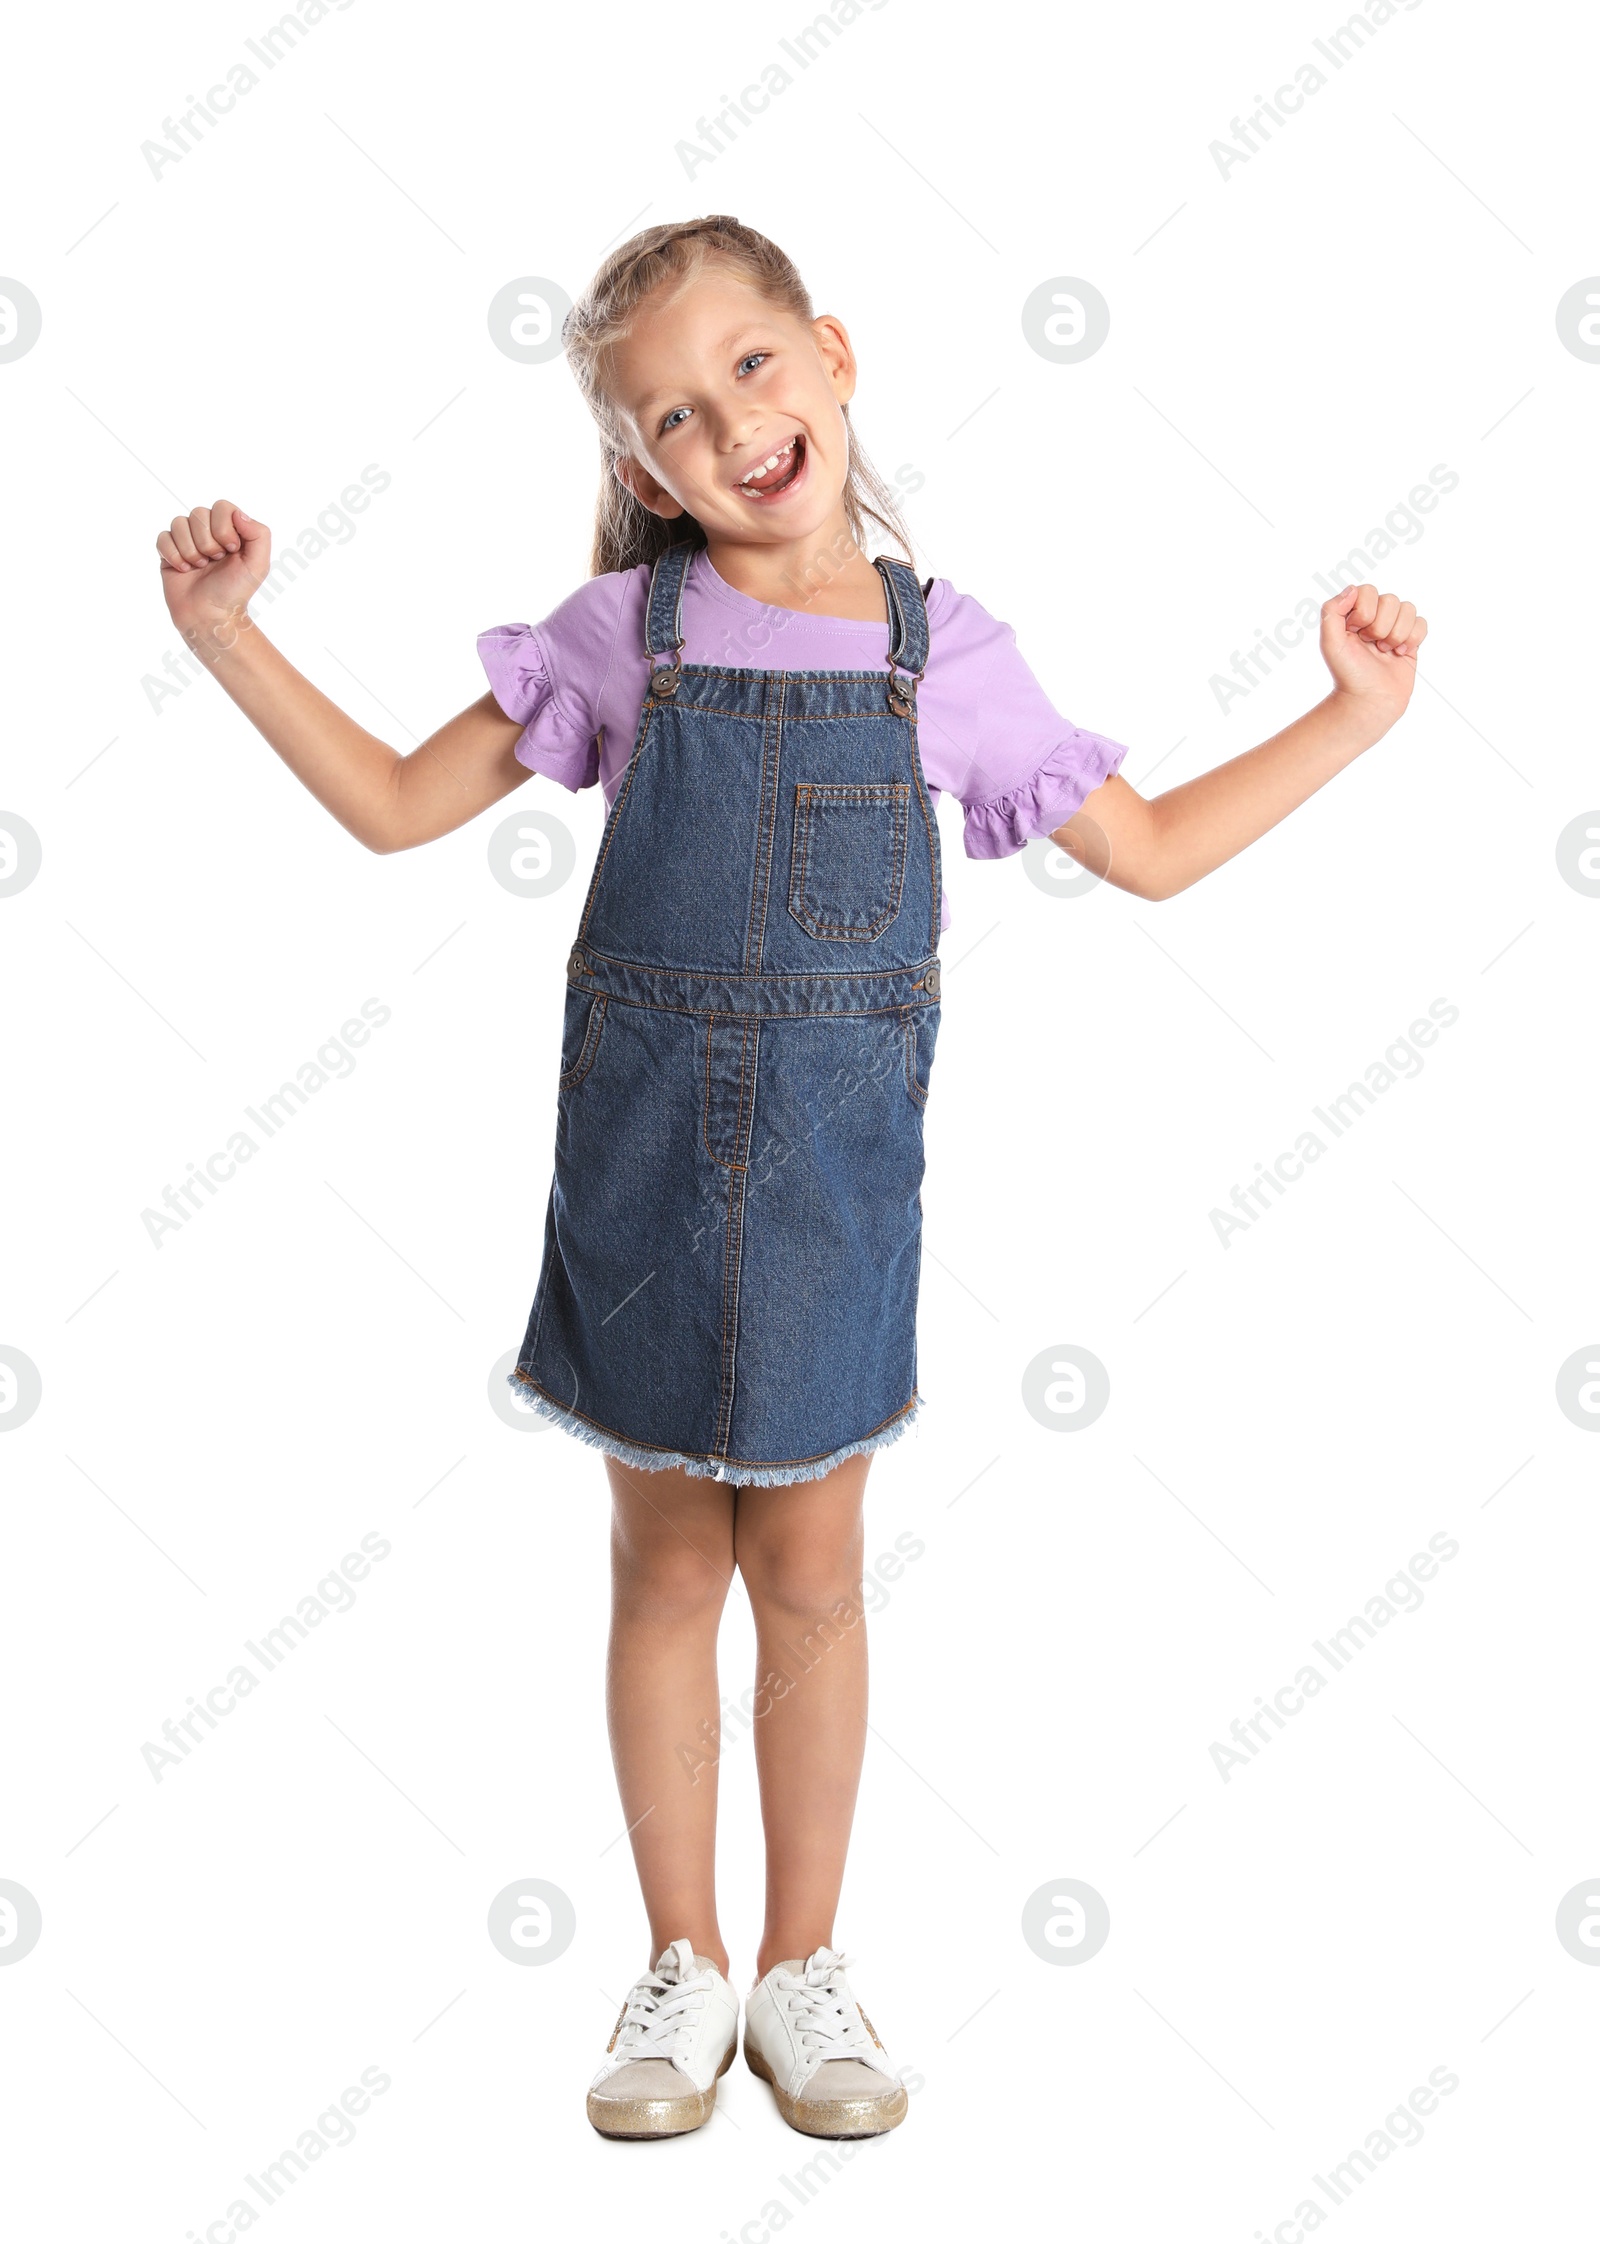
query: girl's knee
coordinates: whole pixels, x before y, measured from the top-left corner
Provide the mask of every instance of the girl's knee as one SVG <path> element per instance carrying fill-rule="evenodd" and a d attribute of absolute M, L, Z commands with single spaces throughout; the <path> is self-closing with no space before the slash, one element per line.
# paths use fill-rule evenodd
<path fill-rule="evenodd" d="M 615 1601 L 636 1616 L 661 1621 L 687 1621 L 717 1615 L 725 1602 L 731 1565 L 719 1569 L 713 1558 L 675 1537 L 638 1544 L 619 1537 L 613 1543 L 613 1585 Z"/>
<path fill-rule="evenodd" d="M 806 1531 L 768 1533 L 736 1540 L 736 1559 L 753 1604 L 805 1619 L 848 1611 L 852 1618 L 861 1617 L 862 1544 L 858 1525 L 837 1539 L 825 1539 Z"/>

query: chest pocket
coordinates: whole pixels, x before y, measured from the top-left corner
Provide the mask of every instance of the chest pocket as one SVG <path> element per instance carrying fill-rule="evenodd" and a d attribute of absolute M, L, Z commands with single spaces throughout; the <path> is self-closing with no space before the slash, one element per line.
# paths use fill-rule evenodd
<path fill-rule="evenodd" d="M 789 902 L 790 913 L 812 937 L 829 940 L 870 940 L 884 933 L 900 909 L 906 858 L 911 789 L 907 783 L 851 784 L 800 783 L 796 788 Z"/>

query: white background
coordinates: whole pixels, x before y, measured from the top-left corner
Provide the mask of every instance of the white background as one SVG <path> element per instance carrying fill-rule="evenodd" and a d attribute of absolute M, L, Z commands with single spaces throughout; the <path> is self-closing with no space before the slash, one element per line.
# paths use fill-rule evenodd
<path fill-rule="evenodd" d="M 0 1979 L 8 2180 L 27 2236 L 183 2244 L 373 2065 L 392 2086 L 260 2221 L 269 2238 L 619 2232 L 687 2240 L 882 2233 L 1294 2239 L 1308 2195 L 1341 2236 L 1542 2234 L 1588 2200 L 1595 1973 L 1556 1940 L 1557 1902 L 1600 1868 L 1591 1712 L 1596 1440 L 1556 1407 L 1557 1368 L 1596 1339 L 1592 1017 L 1599 906 L 1557 874 L 1556 836 L 1597 803 L 1591 663 L 1597 368 L 1561 346 L 1555 304 L 1599 265 L 1591 28 L 1576 8 L 1424 4 L 1396 13 L 1260 153 L 1222 179 L 1208 148 L 1345 18 L 1310 4 L 1046 11 L 881 5 L 690 181 L 674 148 L 809 20 L 801 7 L 335 11 L 159 181 L 139 152 L 274 16 L 192 5 L 29 14 L 11 33 L 1 263 L 44 307 L 38 345 L 2 366 L 9 745 L 1 803 L 42 837 L 40 877 L 2 904 L 9 1157 L 0 1339 L 38 1365 L 44 1400 L 2 1447 L 7 1800 L 0 1869 L 40 1901 L 44 1937 Z M 1064 713 L 1132 745 L 1125 772 L 1154 793 L 1268 736 L 1325 691 L 1313 646 L 1223 715 L 1209 682 L 1442 462 L 1460 483 L 1377 573 L 1432 620 L 1413 712 L 1358 766 L 1240 860 L 1168 906 L 1042 894 L 1018 860 L 970 863 L 946 804 L 952 925 L 929 1129 L 919 1426 L 872 1469 L 867 1551 L 925 1543 L 873 1622 L 873 1733 L 839 1935 L 890 2051 L 922 2079 L 902 2130 L 788 2189 L 812 2154 L 740 2063 L 699 2136 L 631 2153 L 591 2134 L 580 2099 L 645 1941 L 601 1720 L 607 1501 L 592 1452 L 493 1415 L 488 1375 L 524 1330 L 548 1185 L 562 973 L 602 808 L 546 784 L 419 854 L 368 856 L 301 791 L 208 680 L 152 708 L 142 684 L 172 649 L 152 544 L 173 511 L 229 495 L 292 536 L 374 462 L 391 486 L 270 612 L 270 634 L 358 718 L 403 748 L 482 692 L 475 633 L 545 613 L 585 575 L 596 446 L 568 372 L 496 351 L 486 306 L 517 275 L 579 287 L 635 223 L 728 209 L 781 241 L 861 351 L 857 428 L 883 470 L 914 465 L 920 561 L 1003 616 Z M 338 1614 L 157 1785 L 140 1751 L 370 1532 L 393 1548 Z M 157 1249 L 140 1217 L 371 997 L 393 1016 L 336 1081 Z M 1209 1217 L 1439 998 L 1460 1018 L 1346 1136 L 1227 1248 Z M 1427 1590 L 1227 1783 L 1210 1752 L 1437 1533 L 1460 1545 Z M 748 1742 L 723 1764 L 724 1923 L 744 1987 L 759 1925 L 760 1857 Z M 580 873 L 545 902 L 512 897 L 487 872 L 489 831 L 524 803 L 570 825 Z M 572 1897 L 578 1934 L 560 1959 L 518 1970 L 485 1937 L 491 1897 L 536 1876 Z M 1112 306 L 1105 348 L 1067 367 L 1027 347 L 1022 300 L 1052 275 L 1089 278 Z M 1021 1937 L 1027 1897 L 1071 1877 L 1105 1896 L 1111 1938 L 1076 1969 L 1045 1963 Z M 1038 1425 L 1020 1399 L 1024 1367 L 1063 1342 L 1105 1363 L 1111 1404 L 1079 1432 Z M 1337 2209 L 1314 2186 L 1440 2066 L 1460 2085 Z M 752 1659 L 737 1593 L 722 1645 L 730 1692 Z"/>

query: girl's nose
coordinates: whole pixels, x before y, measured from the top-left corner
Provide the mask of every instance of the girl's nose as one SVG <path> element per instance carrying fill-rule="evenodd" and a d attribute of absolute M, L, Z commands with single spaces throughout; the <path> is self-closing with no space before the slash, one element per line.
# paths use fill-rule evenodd
<path fill-rule="evenodd" d="M 746 449 L 760 436 L 764 417 L 757 411 L 726 409 L 713 423 L 715 439 L 719 454 L 733 456 Z"/>

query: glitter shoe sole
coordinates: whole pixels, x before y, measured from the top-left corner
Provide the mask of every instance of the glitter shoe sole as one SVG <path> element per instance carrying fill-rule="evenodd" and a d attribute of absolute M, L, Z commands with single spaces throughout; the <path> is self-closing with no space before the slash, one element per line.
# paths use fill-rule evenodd
<path fill-rule="evenodd" d="M 715 2107 L 718 2081 L 732 2063 L 737 2049 L 737 2036 L 728 2049 L 709 2088 L 702 2092 L 689 2087 L 686 2093 L 668 2098 L 621 2099 L 600 2097 L 591 2091 L 586 2099 L 587 2116 L 597 2132 L 612 2140 L 655 2140 L 690 2132 L 707 2123 Z"/>
<path fill-rule="evenodd" d="M 909 2107 L 905 2089 L 896 2082 L 884 2095 L 836 2099 L 796 2099 L 778 2085 L 763 2057 L 747 2036 L 744 2051 L 748 2068 L 770 2086 L 782 2117 L 791 2128 L 811 2136 L 838 2139 L 866 2138 L 890 2131 L 901 2123 Z"/>

